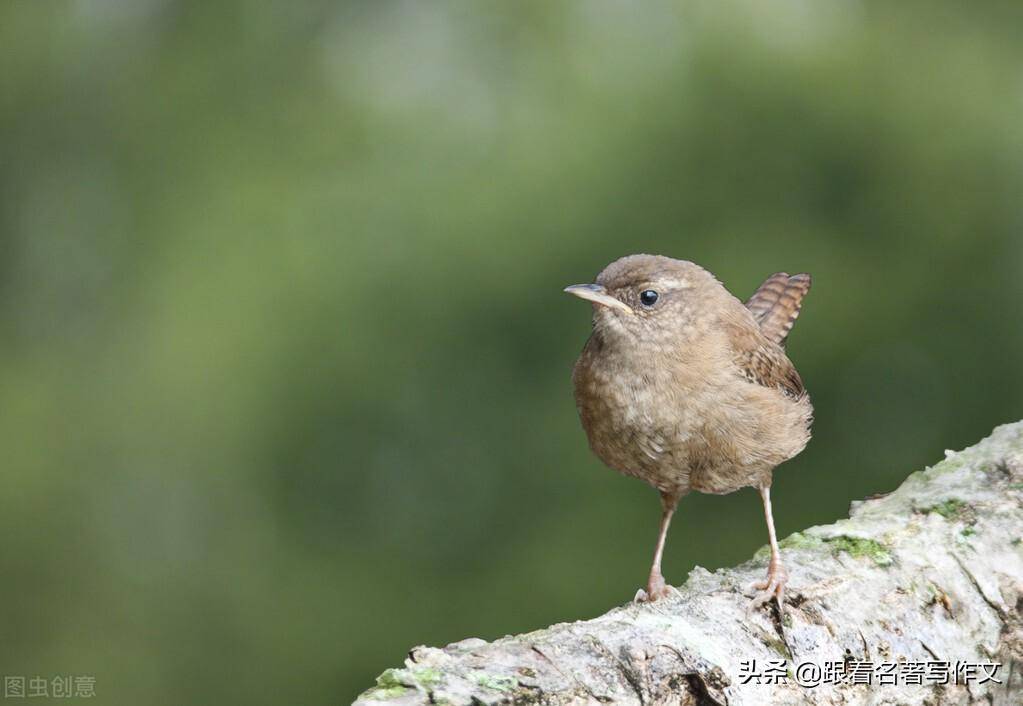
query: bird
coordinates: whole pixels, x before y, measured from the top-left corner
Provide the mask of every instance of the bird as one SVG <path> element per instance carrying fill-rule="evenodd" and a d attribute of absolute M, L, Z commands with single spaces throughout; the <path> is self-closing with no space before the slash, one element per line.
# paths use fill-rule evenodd
<path fill-rule="evenodd" d="M 692 262 L 659 255 L 635 254 L 613 261 L 591 283 L 568 286 L 564 291 L 592 303 L 592 330 L 572 371 L 576 408 L 593 453 L 610 468 L 645 481 L 660 493 L 662 513 L 647 585 L 636 593 L 635 602 L 657 601 L 678 591 L 665 583 L 661 567 L 668 528 L 681 498 L 693 491 L 724 495 L 748 486 L 760 490 L 771 552 L 766 579 L 753 584 L 752 610 L 775 599 L 781 611 L 788 577 L 776 538 L 770 494 L 774 468 L 800 453 L 810 441 L 813 409 L 801 377 L 783 348 L 812 282 L 809 274 L 776 273 L 767 278 L 745 303 L 733 296 L 711 272 Z"/>

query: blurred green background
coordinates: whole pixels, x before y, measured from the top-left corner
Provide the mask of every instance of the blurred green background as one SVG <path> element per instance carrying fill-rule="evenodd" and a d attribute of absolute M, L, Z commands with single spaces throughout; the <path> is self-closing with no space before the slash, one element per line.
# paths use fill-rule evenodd
<path fill-rule="evenodd" d="M 596 614 L 629 599 L 645 578 L 658 517 L 656 493 L 601 466 L 588 450 L 573 407 L 569 370 L 589 331 L 589 308 L 559 291 L 628 252 L 654 252 L 699 261 L 743 299 L 772 271 L 811 271 L 816 282 L 788 346 L 817 407 L 815 438 L 805 452 L 776 473 L 774 501 L 780 535 L 845 515 L 851 500 L 894 488 L 907 474 L 1023 415 L 1023 120 L 1023 7 L 1019 3 L 887 2 L 382 2 L 8 1 L 0 5 L 0 439 L 5 455 L 0 510 L 0 672 L 15 675 L 94 674 L 98 703 L 346 703 L 414 645 L 493 637 Z M 678 583 L 695 563 L 712 569 L 745 560 L 767 540 L 757 494 L 684 499 L 668 544 L 664 571 Z"/>

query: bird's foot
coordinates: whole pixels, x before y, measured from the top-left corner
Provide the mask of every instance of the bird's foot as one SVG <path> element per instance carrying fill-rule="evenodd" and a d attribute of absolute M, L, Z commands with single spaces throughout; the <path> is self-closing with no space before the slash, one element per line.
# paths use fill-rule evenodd
<path fill-rule="evenodd" d="M 662 576 L 652 576 L 649 581 L 646 589 L 641 588 L 637 592 L 633 600 L 634 603 L 643 603 L 652 602 L 673 596 L 680 596 L 678 589 L 673 586 L 666 584 Z"/>
<path fill-rule="evenodd" d="M 637 603 L 647 603 L 674 596 L 681 596 L 679 590 L 673 586 L 667 585 L 657 591 L 651 592 L 647 589 L 639 588 L 632 602 Z"/>
<path fill-rule="evenodd" d="M 765 580 L 756 582 L 751 585 L 751 589 L 758 591 L 749 605 L 748 612 L 752 612 L 773 599 L 777 600 L 778 608 L 782 610 L 785 589 L 788 579 L 788 573 L 780 562 L 772 561 L 769 567 L 767 576 Z"/>

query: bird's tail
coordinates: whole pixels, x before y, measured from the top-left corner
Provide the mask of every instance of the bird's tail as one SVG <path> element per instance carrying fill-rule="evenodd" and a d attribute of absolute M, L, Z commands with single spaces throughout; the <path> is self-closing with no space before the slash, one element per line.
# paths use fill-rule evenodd
<path fill-rule="evenodd" d="M 746 307 L 751 311 L 766 336 L 780 345 L 783 345 L 800 312 L 802 301 L 812 285 L 810 274 L 802 273 L 790 276 L 782 271 L 772 275 L 764 281 L 746 303 Z"/>

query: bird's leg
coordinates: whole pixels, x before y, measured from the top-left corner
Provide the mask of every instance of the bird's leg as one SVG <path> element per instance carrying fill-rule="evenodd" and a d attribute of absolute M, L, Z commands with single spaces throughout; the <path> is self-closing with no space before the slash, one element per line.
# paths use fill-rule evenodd
<path fill-rule="evenodd" d="M 753 588 L 760 590 L 753 599 L 750 605 L 750 611 L 768 602 L 772 599 L 776 599 L 780 610 L 782 609 L 785 586 L 789 575 L 781 563 L 781 556 L 776 537 L 770 498 L 770 485 L 765 485 L 760 488 L 768 530 L 771 554 L 766 580 L 754 584 Z"/>
<path fill-rule="evenodd" d="M 657 541 L 652 565 L 646 589 L 639 589 L 634 599 L 635 602 L 644 602 L 653 601 L 678 592 L 675 588 L 666 584 L 661 571 L 661 562 L 666 539 L 672 516 L 677 506 L 679 499 L 678 495 L 661 492 L 662 513 Z"/>

